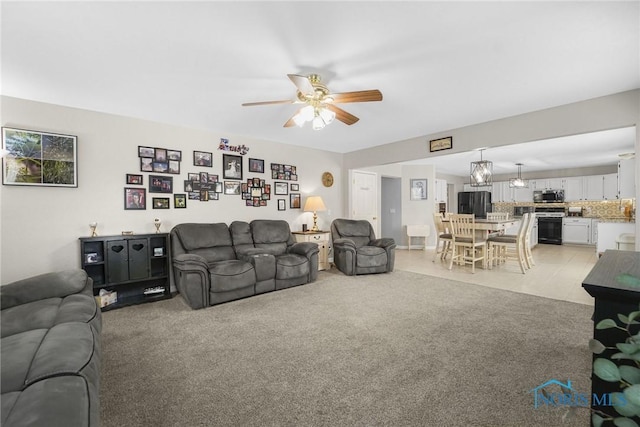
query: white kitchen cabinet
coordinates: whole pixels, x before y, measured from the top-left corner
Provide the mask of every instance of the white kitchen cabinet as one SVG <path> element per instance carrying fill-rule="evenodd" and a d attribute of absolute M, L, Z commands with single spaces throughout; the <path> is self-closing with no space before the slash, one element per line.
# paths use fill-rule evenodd
<path fill-rule="evenodd" d="M 501 181 L 499 182 L 494 182 L 491 189 L 492 195 L 492 203 L 501 202 L 513 202 L 513 189 L 509 187 L 509 182 Z"/>
<path fill-rule="evenodd" d="M 619 161 L 618 168 L 618 194 L 619 198 L 635 198 L 635 176 L 636 172 L 635 167 L 635 159 L 624 159 Z"/>
<path fill-rule="evenodd" d="M 596 218 L 592 218 L 591 221 L 591 244 L 593 245 L 597 245 L 598 241 L 598 224 L 599 220 Z"/>
<path fill-rule="evenodd" d="M 608 249 L 616 250 L 616 240 L 620 234 L 627 233 L 635 234 L 635 223 L 624 222 L 620 223 L 602 222 L 598 222 L 598 237 L 596 249 L 598 254 L 602 253 Z"/>
<path fill-rule="evenodd" d="M 584 177 L 569 177 L 563 179 L 563 187 L 565 195 L 565 201 L 569 202 L 576 201 L 584 200 L 583 191 Z"/>
<path fill-rule="evenodd" d="M 594 175 L 592 176 L 585 176 L 583 184 L 583 200 L 589 200 L 600 201 L 604 199 L 604 179 L 603 175 Z"/>
<path fill-rule="evenodd" d="M 618 176 L 617 172 L 612 174 L 608 174 L 603 176 L 603 200 L 616 200 L 618 197 Z"/>
<path fill-rule="evenodd" d="M 591 244 L 591 218 L 585 218 L 565 217 L 563 220 L 563 230 L 562 239 L 563 243 L 582 244 Z"/>
<path fill-rule="evenodd" d="M 515 202 L 533 202 L 533 189 L 529 181 L 529 188 L 512 188 L 512 197 Z"/>
<path fill-rule="evenodd" d="M 446 180 L 436 179 L 435 182 L 435 203 L 446 203 L 447 201 L 447 182 Z"/>

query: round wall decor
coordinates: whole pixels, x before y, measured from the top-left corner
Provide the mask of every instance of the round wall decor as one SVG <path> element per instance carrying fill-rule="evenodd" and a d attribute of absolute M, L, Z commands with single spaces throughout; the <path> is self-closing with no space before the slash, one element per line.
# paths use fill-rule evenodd
<path fill-rule="evenodd" d="M 322 176 L 322 182 L 325 187 L 330 187 L 333 185 L 334 181 L 333 175 L 329 172 L 324 172 Z"/>

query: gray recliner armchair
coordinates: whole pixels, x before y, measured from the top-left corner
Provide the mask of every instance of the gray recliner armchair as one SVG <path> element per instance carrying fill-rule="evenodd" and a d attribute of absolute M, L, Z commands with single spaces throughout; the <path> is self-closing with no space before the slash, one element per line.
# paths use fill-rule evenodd
<path fill-rule="evenodd" d="M 382 238 L 376 239 L 374 231 L 370 223 L 364 220 L 335 219 L 331 225 L 331 230 L 334 252 L 334 263 L 339 270 L 347 275 L 353 275 L 377 273 L 392 272 L 394 267 L 396 242 L 391 238 Z"/>

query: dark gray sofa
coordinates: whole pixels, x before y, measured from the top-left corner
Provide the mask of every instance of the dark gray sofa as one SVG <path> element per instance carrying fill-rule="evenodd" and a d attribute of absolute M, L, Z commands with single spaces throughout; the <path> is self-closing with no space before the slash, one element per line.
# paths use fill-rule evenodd
<path fill-rule="evenodd" d="M 0 287 L 1 329 L 1 425 L 5 427 L 24 426 L 100 426 L 99 391 L 101 312 L 94 298 L 92 281 L 83 270 L 68 270 L 45 274 L 14 282 Z"/>
<path fill-rule="evenodd" d="M 307 242 L 295 242 L 287 222 L 280 220 L 255 220 L 249 223 L 242 221 L 235 221 L 228 226 L 224 223 L 187 223 L 176 225 L 170 232 L 173 277 L 176 287 L 190 307 L 198 309 L 258 294 L 304 284 L 315 281 L 318 273 L 318 244 Z"/>
<path fill-rule="evenodd" d="M 396 242 L 391 238 L 382 238 L 376 239 L 373 228 L 369 222 L 365 220 L 335 219 L 331 225 L 331 231 L 334 250 L 334 263 L 339 270 L 347 275 L 355 275 L 377 273 L 391 272 L 394 268 Z"/>

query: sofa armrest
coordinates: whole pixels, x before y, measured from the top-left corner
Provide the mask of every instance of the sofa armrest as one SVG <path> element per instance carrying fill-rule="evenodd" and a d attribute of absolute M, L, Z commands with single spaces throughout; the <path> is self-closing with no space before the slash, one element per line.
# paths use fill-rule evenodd
<path fill-rule="evenodd" d="M 173 258 L 174 279 L 176 288 L 182 295 L 191 308 L 196 309 L 203 308 L 209 306 L 210 277 L 208 267 L 204 258 L 195 254 L 180 254 Z"/>
<path fill-rule="evenodd" d="M 356 246 L 354 241 L 350 239 L 344 238 L 334 239 L 333 244 L 334 248 L 339 248 L 343 250 L 350 250 L 354 251 L 356 250 Z"/>
<path fill-rule="evenodd" d="M 380 239 L 375 239 L 370 242 L 368 246 L 375 246 L 387 249 L 391 249 L 396 247 L 395 239 L 391 238 L 378 238 Z"/>
<path fill-rule="evenodd" d="M 317 244 L 312 242 L 297 242 L 292 245 L 288 248 L 288 252 L 304 256 L 309 259 L 315 254 L 319 253 L 319 249 Z"/>
<path fill-rule="evenodd" d="M 72 269 L 42 274 L 14 282 L 0 287 L 0 304 L 2 309 L 24 304 L 35 301 L 50 298 L 61 297 L 65 297 L 73 294 L 82 293 L 93 296 L 93 281 L 88 276 L 84 270 L 78 269 Z"/>

